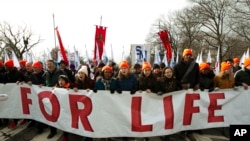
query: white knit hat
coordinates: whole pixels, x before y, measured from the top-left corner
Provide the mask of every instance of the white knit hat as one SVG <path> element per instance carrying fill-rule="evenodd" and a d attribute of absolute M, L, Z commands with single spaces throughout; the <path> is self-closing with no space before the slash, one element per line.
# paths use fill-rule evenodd
<path fill-rule="evenodd" d="M 87 66 L 82 66 L 78 71 L 78 73 L 81 72 L 85 73 L 87 77 L 88 75 L 88 73 Z"/>

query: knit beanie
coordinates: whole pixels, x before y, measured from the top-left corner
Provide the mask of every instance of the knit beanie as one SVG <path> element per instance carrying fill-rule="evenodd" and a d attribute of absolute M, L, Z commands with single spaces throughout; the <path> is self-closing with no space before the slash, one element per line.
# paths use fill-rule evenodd
<path fill-rule="evenodd" d="M 236 58 L 233 59 L 234 64 L 235 63 L 239 63 L 240 61 L 240 59 L 236 57 Z"/>
<path fill-rule="evenodd" d="M 87 66 L 82 66 L 78 71 L 78 73 L 81 72 L 85 73 L 87 77 L 88 75 L 88 73 Z"/>
<path fill-rule="evenodd" d="M 113 71 L 112 67 L 108 66 L 107 64 L 106 66 L 102 67 L 102 72 L 106 70 L 107 70 L 112 73 Z"/>
<path fill-rule="evenodd" d="M 43 67 L 40 61 L 35 61 L 32 65 L 32 67 L 36 67 L 41 68 Z"/>
<path fill-rule="evenodd" d="M 151 69 L 151 65 L 147 62 L 143 62 L 142 69 L 142 70 L 147 69 Z"/>
<path fill-rule="evenodd" d="M 246 67 L 250 65 L 250 58 L 246 58 L 244 61 L 244 67 Z"/>
<path fill-rule="evenodd" d="M 119 69 L 124 68 L 125 68 L 129 69 L 129 65 L 127 61 L 122 61 L 119 66 Z"/>
<path fill-rule="evenodd" d="M 3 64 L 6 66 L 12 68 L 14 68 L 14 63 L 12 59 L 8 60 Z"/>
<path fill-rule="evenodd" d="M 183 53 L 183 57 L 186 55 L 192 55 L 192 50 L 190 49 L 184 49 Z"/>
<path fill-rule="evenodd" d="M 25 66 L 27 61 L 25 60 L 20 60 L 19 63 L 20 65 Z"/>
<path fill-rule="evenodd" d="M 225 62 L 222 62 L 221 65 L 221 71 L 223 71 L 227 70 L 231 68 L 231 65 Z"/>
<path fill-rule="evenodd" d="M 206 63 L 204 62 L 200 64 L 199 67 L 200 71 L 205 69 L 209 69 L 211 67 Z"/>

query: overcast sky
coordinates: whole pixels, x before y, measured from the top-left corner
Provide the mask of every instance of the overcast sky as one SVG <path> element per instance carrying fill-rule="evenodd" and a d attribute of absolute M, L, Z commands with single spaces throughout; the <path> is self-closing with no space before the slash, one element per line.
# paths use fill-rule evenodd
<path fill-rule="evenodd" d="M 33 32 L 40 35 L 44 41 L 35 48 L 34 52 L 37 52 L 47 48 L 53 48 L 55 45 L 54 41 L 53 20 L 53 12 L 55 16 L 55 24 L 58 28 L 65 48 L 69 47 L 71 51 L 74 45 L 80 51 L 83 56 L 86 46 L 90 55 L 94 45 L 95 25 L 102 25 L 108 27 L 106 33 L 106 42 L 105 47 L 108 55 L 109 55 L 111 43 L 116 56 L 120 56 L 123 47 L 124 47 L 127 55 L 131 44 L 144 44 L 146 36 L 149 32 L 151 27 L 159 17 L 166 14 L 170 11 L 183 8 L 187 3 L 183 0 L 1 0 L 0 15 L 0 20 L 8 22 L 12 25 L 21 25 L 26 24 L 32 28 Z"/>

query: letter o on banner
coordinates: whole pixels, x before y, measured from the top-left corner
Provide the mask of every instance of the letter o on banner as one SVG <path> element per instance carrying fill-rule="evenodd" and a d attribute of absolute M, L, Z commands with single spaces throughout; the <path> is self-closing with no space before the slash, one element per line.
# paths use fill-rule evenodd
<path fill-rule="evenodd" d="M 48 121 L 55 122 L 57 121 L 60 114 L 60 105 L 58 100 L 56 96 L 57 95 L 55 95 L 50 91 L 43 91 L 39 93 L 38 94 L 39 102 L 39 106 L 41 111 L 44 116 Z M 48 98 L 52 106 L 52 112 L 50 116 L 50 114 L 46 112 L 45 107 L 47 105 L 44 105 L 43 100 L 44 98 Z"/>

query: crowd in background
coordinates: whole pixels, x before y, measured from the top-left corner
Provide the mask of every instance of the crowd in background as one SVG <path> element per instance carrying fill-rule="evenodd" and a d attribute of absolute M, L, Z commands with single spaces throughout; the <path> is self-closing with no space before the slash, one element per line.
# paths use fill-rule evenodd
<path fill-rule="evenodd" d="M 242 67 L 238 58 L 229 59 L 221 63 L 221 67 L 220 73 L 216 74 L 214 72 L 214 68 L 208 63 L 204 62 L 200 64 L 196 63 L 192 56 L 193 54 L 191 49 L 185 49 L 182 55 L 182 59 L 173 68 L 166 66 L 163 63 L 159 65 L 155 63 L 152 67 L 149 62 L 143 62 L 143 64 L 136 64 L 132 66 L 126 61 L 120 62 L 118 66 L 114 61 L 106 65 L 103 63 L 88 65 L 82 65 L 77 69 L 72 63 L 69 67 L 68 63 L 62 60 L 57 64 L 52 60 L 46 60 L 46 69 L 43 68 L 43 64 L 39 61 L 33 62 L 28 62 L 24 60 L 20 60 L 20 68 L 15 68 L 13 60 L 6 60 L 4 63 L 0 61 L 0 83 L 15 83 L 19 84 L 24 83 L 50 87 L 56 87 L 68 89 L 73 89 L 74 91 L 83 90 L 92 90 L 96 92 L 99 90 L 107 90 L 111 93 L 117 93 L 122 94 L 123 91 L 130 91 L 131 94 L 142 93 L 142 91 L 146 91 L 146 93 L 152 94 L 162 95 L 165 93 L 186 89 L 193 89 L 194 91 L 200 89 L 201 91 L 208 90 L 209 92 L 221 89 L 232 88 L 234 89 L 241 85 L 246 90 L 250 84 L 250 58 L 246 58 Z M 0 126 L 7 126 L 10 128 L 16 128 L 18 124 L 22 124 L 29 122 L 28 127 L 37 126 L 37 134 L 41 134 L 48 125 L 31 120 L 23 119 L 25 120 L 15 119 L 0 119 Z M 186 131 L 182 134 L 192 141 L 196 140 L 192 133 L 201 131 Z M 49 139 L 53 138 L 57 133 L 57 129 L 50 126 L 50 134 L 46 137 Z M 69 133 L 64 132 L 63 141 L 67 141 Z M 161 140 L 168 140 L 168 136 L 163 136 Z M 124 137 L 123 140 L 132 140 L 135 138 L 130 138 Z M 84 140 L 91 140 L 93 139 L 85 137 L 87 138 Z"/>

